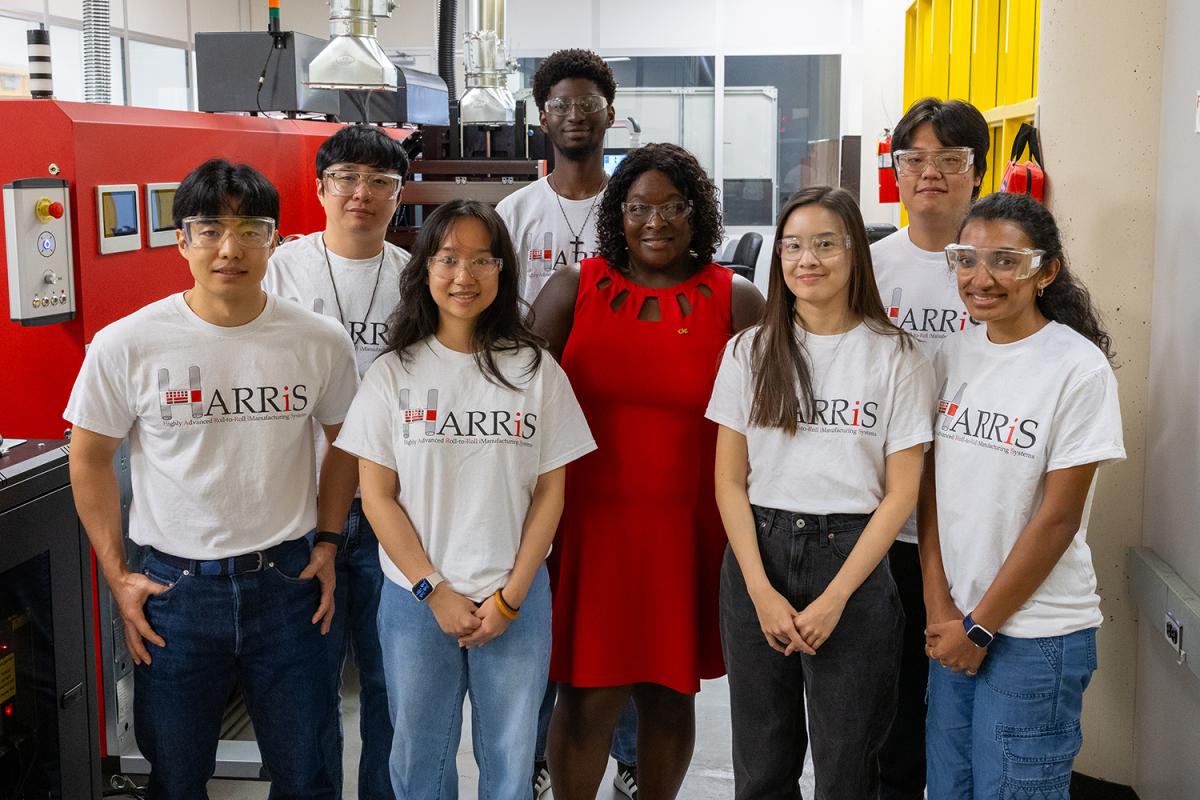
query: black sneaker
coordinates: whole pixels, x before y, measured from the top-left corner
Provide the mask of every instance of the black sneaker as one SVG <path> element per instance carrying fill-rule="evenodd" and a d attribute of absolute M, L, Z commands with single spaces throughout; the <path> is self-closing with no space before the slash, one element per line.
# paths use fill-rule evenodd
<path fill-rule="evenodd" d="M 637 782 L 637 766 L 623 763 L 617 761 L 617 770 L 614 780 L 614 788 L 619 792 L 632 800 L 637 800 L 638 795 Z"/>
<path fill-rule="evenodd" d="M 532 788 L 532 794 L 533 800 L 540 800 L 547 795 L 551 786 L 551 780 L 546 761 L 535 761 L 534 768 Z"/>

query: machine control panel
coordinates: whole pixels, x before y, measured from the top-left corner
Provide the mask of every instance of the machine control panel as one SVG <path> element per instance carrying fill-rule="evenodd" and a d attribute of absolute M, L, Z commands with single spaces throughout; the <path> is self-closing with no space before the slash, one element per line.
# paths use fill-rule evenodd
<path fill-rule="evenodd" d="M 30 178 L 15 180 L 3 186 L 3 225 L 5 231 L 11 320 L 29 326 L 50 324 L 73 319 L 76 311 L 72 264 L 71 224 L 67 181 L 55 178 Z"/>

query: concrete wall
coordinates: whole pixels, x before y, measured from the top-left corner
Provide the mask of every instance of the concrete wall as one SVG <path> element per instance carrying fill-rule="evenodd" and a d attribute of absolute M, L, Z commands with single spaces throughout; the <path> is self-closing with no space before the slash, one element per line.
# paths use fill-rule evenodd
<path fill-rule="evenodd" d="M 1095 6 L 1070 0 L 1045 0 L 1042 4 L 1039 102 L 1043 149 L 1051 182 L 1050 203 L 1063 229 L 1068 258 L 1103 313 L 1116 348 L 1127 461 L 1101 471 L 1088 529 L 1106 618 L 1099 637 L 1099 670 L 1086 696 L 1084 720 L 1084 750 L 1076 765 L 1081 772 L 1126 784 L 1134 779 L 1133 725 L 1137 671 L 1137 625 L 1125 578 L 1126 550 L 1141 540 L 1152 285 L 1157 195 L 1157 174 L 1165 0 L 1107 4 L 1100 14 Z"/>
<path fill-rule="evenodd" d="M 1143 544 L 1154 549 L 1192 588 L 1200 588 L 1200 433 L 1200 359 L 1197 355 L 1200 315 L 1195 301 L 1200 294 L 1200 273 L 1196 266 L 1197 234 L 1200 228 L 1196 189 L 1200 184 L 1200 134 L 1196 131 L 1197 93 L 1200 88 L 1200 54 L 1192 40 L 1200 25 L 1200 5 L 1192 0 L 1168 0 L 1162 50 L 1163 66 L 1160 129 L 1156 137 L 1158 177 L 1150 363 L 1149 395 L 1146 418 L 1145 510 Z M 1177 665 L 1160 633 L 1161 620 L 1142 620 L 1137 657 L 1137 684 L 1134 729 L 1136 785 L 1142 800 L 1171 800 L 1198 795 L 1200 780 L 1200 684 L 1188 670 Z M 1185 631 L 1184 646 L 1200 659 L 1200 631 Z M 1141 264 L 1130 248 L 1121 249 Z"/>

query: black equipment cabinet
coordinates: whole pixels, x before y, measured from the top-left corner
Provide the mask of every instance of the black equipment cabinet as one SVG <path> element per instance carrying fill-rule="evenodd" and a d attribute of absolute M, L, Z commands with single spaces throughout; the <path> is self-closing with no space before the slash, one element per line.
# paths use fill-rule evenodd
<path fill-rule="evenodd" d="M 0 800 L 87 800 L 101 797 L 92 567 L 90 550 L 75 511 L 67 467 L 68 445 L 64 442 L 30 441 L 13 447 L 0 461 Z"/>

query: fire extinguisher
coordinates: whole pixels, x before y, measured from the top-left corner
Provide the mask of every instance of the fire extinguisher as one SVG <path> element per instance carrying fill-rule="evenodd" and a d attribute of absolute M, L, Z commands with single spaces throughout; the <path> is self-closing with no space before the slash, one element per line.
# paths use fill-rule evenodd
<path fill-rule="evenodd" d="M 899 202 L 899 192 L 891 154 L 891 134 L 889 129 L 884 129 L 877 146 L 879 193 L 879 203 L 894 203 Z"/>

